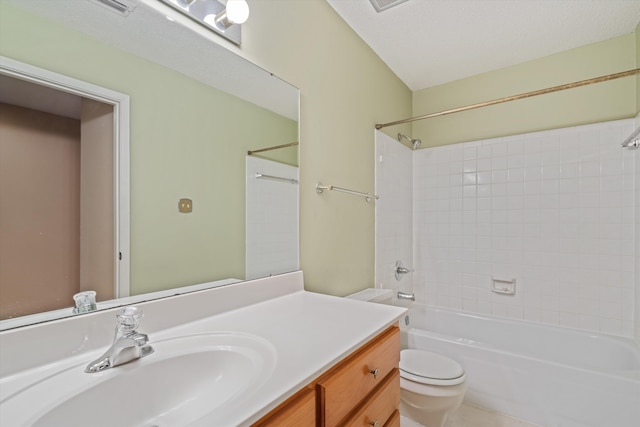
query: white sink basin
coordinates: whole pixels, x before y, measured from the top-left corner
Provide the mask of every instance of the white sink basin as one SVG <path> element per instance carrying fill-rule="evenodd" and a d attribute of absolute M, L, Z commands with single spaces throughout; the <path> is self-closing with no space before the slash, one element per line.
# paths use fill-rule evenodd
<path fill-rule="evenodd" d="M 56 373 L 25 388 L 0 402 L 0 417 L 2 424 L 47 427 L 78 425 L 97 426 L 183 426 L 198 423 L 204 416 L 207 425 L 215 425 L 216 420 L 229 419 L 226 411 L 234 410 L 232 402 L 255 390 L 268 379 L 274 368 L 276 359 L 275 348 L 267 341 L 251 335 L 234 333 L 214 333 L 179 337 L 150 343 L 155 349 L 154 353 L 142 359 L 94 374 L 85 373 L 84 368 L 92 357 L 87 357 L 86 363 L 62 368 Z"/>

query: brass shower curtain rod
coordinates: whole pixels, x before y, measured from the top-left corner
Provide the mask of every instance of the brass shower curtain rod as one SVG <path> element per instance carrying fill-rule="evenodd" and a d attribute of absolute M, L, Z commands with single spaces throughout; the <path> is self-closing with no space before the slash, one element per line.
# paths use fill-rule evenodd
<path fill-rule="evenodd" d="M 533 91 L 483 102 L 419 116 L 415 117 L 382 124 L 376 124 L 375 128 L 379 130 L 385 127 L 446 115 L 470 110 L 498 104 L 536 96 L 589 85 L 603 82 L 634 75 L 640 74 L 640 68 L 636 68 L 628 71 L 611 74 L 594 78 Z"/>
<path fill-rule="evenodd" d="M 249 155 L 266 151 L 290 147 L 299 145 L 299 142 L 295 142 L 291 143 L 285 144 L 260 149 L 249 151 L 246 153 Z"/>

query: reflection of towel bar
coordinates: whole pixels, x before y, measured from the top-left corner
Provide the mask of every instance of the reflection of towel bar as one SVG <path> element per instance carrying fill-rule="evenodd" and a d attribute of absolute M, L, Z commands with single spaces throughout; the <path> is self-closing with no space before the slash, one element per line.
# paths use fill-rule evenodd
<path fill-rule="evenodd" d="M 255 150 L 251 150 L 246 153 L 250 155 L 257 153 L 274 150 L 284 148 L 300 145 L 299 144 L 298 142 L 294 142 L 292 143 L 286 144 L 269 147 Z"/>
<path fill-rule="evenodd" d="M 324 190 L 332 190 L 358 196 L 364 197 L 368 203 L 371 199 L 379 199 L 380 196 L 347 189 L 330 185 L 322 185 L 319 181 L 315 188 L 318 194 L 322 194 Z"/>
<path fill-rule="evenodd" d="M 269 175 L 264 174 L 260 173 L 255 173 L 255 178 L 258 179 L 268 179 L 272 180 L 288 182 L 292 184 L 298 184 L 299 181 L 297 179 L 287 178 Z"/>

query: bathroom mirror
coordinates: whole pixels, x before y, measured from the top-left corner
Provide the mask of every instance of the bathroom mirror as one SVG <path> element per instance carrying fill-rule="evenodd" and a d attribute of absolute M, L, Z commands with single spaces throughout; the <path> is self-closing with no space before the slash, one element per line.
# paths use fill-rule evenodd
<path fill-rule="evenodd" d="M 138 302 L 210 286 L 217 286 L 245 280 L 249 269 L 247 265 L 246 187 L 248 180 L 256 178 L 246 173 L 247 152 L 284 144 L 287 148 L 262 152 L 255 156 L 278 165 L 298 166 L 298 146 L 289 144 L 298 141 L 298 89 L 240 57 L 216 42 L 216 37 L 155 0 L 120 0 L 128 9 L 122 13 L 111 8 L 99 0 L 0 0 L 0 55 L 36 67 L 127 95 L 130 102 L 129 174 L 130 212 L 119 213 L 129 216 L 129 296 L 103 305 L 98 294 L 98 309 Z M 73 300 L 61 298 L 62 309 L 0 321 L 0 330 L 72 315 Z M 266 276 L 297 270 L 299 263 L 297 233 L 288 244 L 291 259 L 280 263 L 277 270 L 262 272 Z M 182 199 L 189 199 L 191 212 L 179 212 Z M 290 219 L 297 231 L 297 195 L 295 191 L 296 213 Z M 38 292 L 29 292 L 30 298 L 38 298 Z"/>

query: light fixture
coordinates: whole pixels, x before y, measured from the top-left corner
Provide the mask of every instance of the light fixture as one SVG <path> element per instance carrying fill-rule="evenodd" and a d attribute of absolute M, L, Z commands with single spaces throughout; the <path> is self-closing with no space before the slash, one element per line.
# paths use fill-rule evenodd
<path fill-rule="evenodd" d="M 217 0 L 161 0 L 195 21 L 239 46 L 241 43 L 241 24 L 245 22 L 249 15 L 249 6 L 245 0 L 229 0 L 224 4 Z"/>
<path fill-rule="evenodd" d="M 204 21 L 210 25 L 214 25 L 223 30 L 225 30 L 235 24 L 242 24 L 248 19 L 249 13 L 249 7 L 245 0 L 228 0 L 226 7 L 224 10 L 216 15 L 209 15 L 205 16 Z"/>
<path fill-rule="evenodd" d="M 379 13 L 386 10 L 405 2 L 406 0 L 370 0 L 371 3 L 376 11 L 377 12 Z"/>

